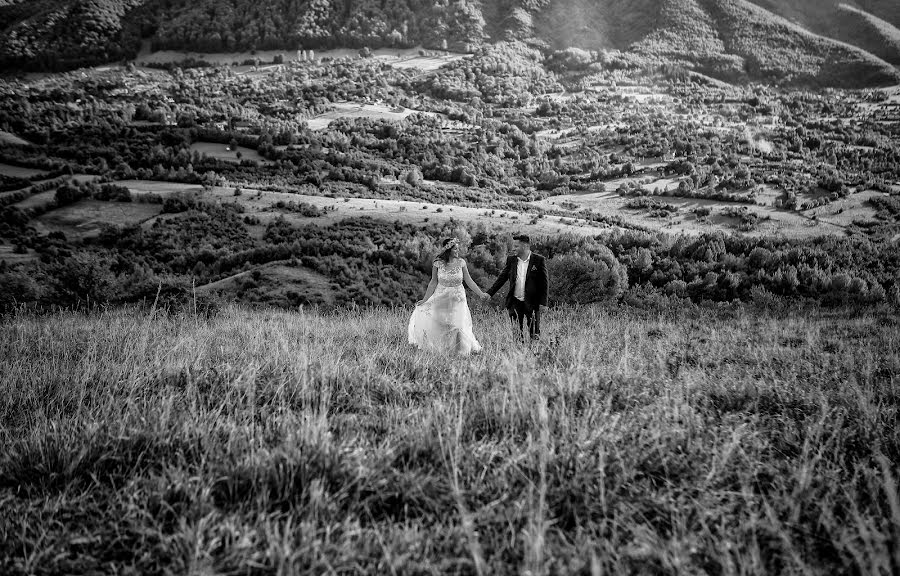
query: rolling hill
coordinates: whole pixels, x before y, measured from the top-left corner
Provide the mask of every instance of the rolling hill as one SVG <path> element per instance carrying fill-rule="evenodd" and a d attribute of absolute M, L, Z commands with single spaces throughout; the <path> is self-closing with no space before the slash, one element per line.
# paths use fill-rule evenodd
<path fill-rule="evenodd" d="M 900 83 L 900 4 L 883 0 L 842 3 L 830 0 L 584 0 L 498 0 L 492 3 L 473 0 L 435 3 L 422 0 L 126 0 L 39 0 L 32 2 L 8 0 L 0 4 L 0 68 L 58 70 L 134 56 L 143 36 L 154 48 L 206 52 L 334 47 L 428 46 L 467 49 L 484 40 L 528 40 L 554 48 L 616 49 L 635 53 L 649 63 L 676 63 L 726 80 L 753 80 L 850 87 Z"/>
<path fill-rule="evenodd" d="M 117 60 L 137 51 L 140 43 L 139 34 L 122 31 L 126 25 L 125 15 L 141 4 L 144 0 L 38 0 L 32 1 L 8 0 L 0 5 L 0 20 L 2 28 L 0 35 L 0 69 L 64 70 L 86 65 Z"/>
<path fill-rule="evenodd" d="M 816 33 L 858 46 L 895 65 L 900 64 L 900 2 L 873 0 L 868 1 L 836 0 L 752 0 L 758 5 Z"/>
<path fill-rule="evenodd" d="M 726 79 L 746 78 L 769 81 L 783 81 L 834 86 L 863 86 L 897 82 L 897 68 L 871 52 L 892 58 L 895 51 L 888 40 L 893 37 L 895 29 L 889 22 L 852 7 L 835 5 L 831 20 L 820 8 L 814 17 L 811 3 L 807 12 L 781 11 L 788 15 L 806 14 L 805 23 L 816 23 L 815 29 L 827 29 L 820 19 L 836 22 L 850 13 L 858 28 L 866 28 L 870 32 L 856 34 L 862 47 L 818 34 L 785 17 L 746 0 L 607 0 L 569 0 L 549 3 L 534 14 L 533 34 L 559 49 L 572 46 L 588 49 L 616 49 L 633 51 L 655 61 L 680 63 Z"/>

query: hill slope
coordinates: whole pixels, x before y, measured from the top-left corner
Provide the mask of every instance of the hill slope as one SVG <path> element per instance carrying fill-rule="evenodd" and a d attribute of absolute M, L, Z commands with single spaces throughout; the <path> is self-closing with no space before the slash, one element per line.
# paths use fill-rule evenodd
<path fill-rule="evenodd" d="M 835 32 L 846 31 L 850 33 L 846 36 L 834 35 L 838 38 L 855 44 L 890 63 L 900 66 L 900 29 L 895 25 L 869 13 L 845 4 L 841 4 L 838 9 L 845 24 Z"/>
<path fill-rule="evenodd" d="M 882 60 L 858 48 L 816 35 L 744 0 L 701 0 L 702 4 L 718 24 L 718 30 L 725 41 L 727 50 L 744 58 L 748 74 L 753 77 L 776 80 L 785 78 L 819 83 L 832 86 L 861 86 L 891 83 L 897 79 L 897 70 Z"/>
<path fill-rule="evenodd" d="M 858 46 L 893 64 L 900 64 L 900 2 L 879 0 L 858 1 L 848 0 L 751 0 L 756 4 L 816 33 Z"/>
<path fill-rule="evenodd" d="M 0 69 L 17 68 L 21 67 L 45 70 L 64 70 L 83 65 L 116 60 L 136 51 L 140 42 L 135 33 L 123 38 L 123 27 L 125 14 L 146 0 L 38 0 L 32 1 L 8 2 L 0 5 L 0 20 L 2 28 L 0 35 Z"/>
<path fill-rule="evenodd" d="M 654 60 L 679 62 L 719 76 L 732 77 L 745 76 L 759 80 L 783 80 L 837 86 L 857 86 L 893 83 L 900 78 L 896 69 L 887 62 L 861 48 L 818 35 L 776 14 L 745 0 L 601 0 L 595 3 L 584 0 L 550 2 L 535 14 L 533 32 L 536 37 L 547 40 L 555 48 L 574 46 L 589 49 L 611 48 L 635 51 Z M 856 10 L 853 14 L 870 28 L 879 27 L 881 37 L 891 37 L 893 26 Z M 880 46 L 879 39 L 871 40 L 871 34 L 858 34 L 869 39 L 867 46 L 873 49 Z M 880 51 L 884 56 L 894 53 L 889 49 Z"/>
<path fill-rule="evenodd" d="M 729 566 L 752 566 L 753 573 L 886 574 L 892 560 L 900 450 L 896 380 L 900 366 L 892 347 L 900 336 L 896 317 L 820 310 L 779 315 L 758 309 L 674 310 L 645 313 L 624 307 L 549 310 L 544 333 L 553 339 L 531 350 L 510 343 L 509 324 L 502 313 L 475 313 L 475 332 L 486 348 L 483 355 L 464 359 L 412 351 L 404 340 L 409 307 L 326 314 L 225 308 L 207 317 L 111 309 L 97 314 L 20 315 L 0 324 L 0 503 L 0 531 L 9 543 L 0 561 L 3 574 L 106 573 L 588 574 L 729 573 Z"/>
<path fill-rule="evenodd" d="M 425 46 L 467 49 L 484 40 L 534 40 L 555 48 L 617 49 L 634 51 L 652 63 L 676 62 L 722 78 L 796 82 L 836 86 L 865 86 L 900 82 L 899 71 L 883 59 L 900 64 L 900 10 L 889 3 L 873 0 L 850 5 L 814 0 L 793 0 L 782 4 L 769 0 L 499 0 L 487 3 L 474 0 L 435 3 L 422 0 L 153 0 L 40 0 L 0 4 L 0 21 L 6 22 L 0 36 L 0 66 L 5 68 L 60 69 L 134 55 L 142 35 L 150 38 L 155 49 L 182 49 L 203 52 L 355 46 Z"/>

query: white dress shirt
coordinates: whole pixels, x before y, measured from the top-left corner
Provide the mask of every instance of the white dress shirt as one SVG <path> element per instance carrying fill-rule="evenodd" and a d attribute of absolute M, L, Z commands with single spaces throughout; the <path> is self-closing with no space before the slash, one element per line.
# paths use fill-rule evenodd
<path fill-rule="evenodd" d="M 524 293 L 525 283 L 530 257 L 530 253 L 528 259 L 523 260 L 517 256 L 517 273 L 513 296 L 520 301 L 524 301 L 525 296 Z"/>

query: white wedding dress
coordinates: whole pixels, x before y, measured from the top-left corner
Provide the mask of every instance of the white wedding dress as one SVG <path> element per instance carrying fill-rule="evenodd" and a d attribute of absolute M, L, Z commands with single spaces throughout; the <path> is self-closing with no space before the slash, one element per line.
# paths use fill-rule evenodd
<path fill-rule="evenodd" d="M 482 347 L 473 334 L 473 324 L 463 284 L 463 260 L 459 259 L 449 264 L 437 259 L 434 264 L 438 272 L 438 285 L 430 298 L 415 308 L 409 322 L 408 333 L 409 343 L 423 349 L 447 352 L 457 352 L 463 355 L 481 351 Z"/>

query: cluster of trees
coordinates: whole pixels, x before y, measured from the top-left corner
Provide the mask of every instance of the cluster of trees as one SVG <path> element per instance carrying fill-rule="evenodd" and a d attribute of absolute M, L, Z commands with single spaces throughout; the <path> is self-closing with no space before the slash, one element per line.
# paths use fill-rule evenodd
<path fill-rule="evenodd" d="M 400 0 L 389 2 L 377 0 L 290 0 L 282 2 L 263 2 L 247 0 L 228 0 L 216 2 L 176 2 L 172 8 L 159 14 L 158 25 L 152 40 L 155 49 L 190 49 L 203 52 L 279 49 L 294 47 L 325 48 L 340 46 L 363 47 L 397 47 L 421 44 L 434 48 L 461 47 L 484 40 L 484 23 L 479 3 L 466 0 L 450 2 L 430 2 L 423 0 Z"/>
<path fill-rule="evenodd" d="M 140 35 L 122 32 L 125 14 L 141 4 L 143 0 L 110 0 L 74 1 L 60 0 L 36 2 L 7 2 L 0 6 L 0 19 L 3 23 L 3 32 L 0 36 L 0 69 L 9 70 L 19 69 L 57 71 L 133 57 L 139 49 Z"/>
<path fill-rule="evenodd" d="M 418 85 L 420 90 L 425 90 L 435 98 L 463 102 L 473 102 L 482 101 L 503 106 L 518 107 L 530 104 L 535 95 L 563 89 L 554 75 L 543 66 L 543 55 L 537 50 L 519 42 L 501 42 L 494 44 L 485 44 L 476 50 L 473 57 L 456 61 L 442 68 L 436 73 L 420 80 Z"/>
<path fill-rule="evenodd" d="M 186 197 L 175 197 L 164 205 L 164 214 L 150 226 L 109 227 L 94 241 L 74 246 L 59 234 L 41 238 L 32 246 L 42 257 L 30 270 L 0 271 L 0 284 L 19 302 L 26 300 L 57 303 L 134 301 L 152 295 L 160 283 L 171 288 L 205 284 L 270 262 L 291 261 L 328 279 L 328 297 L 297 296 L 279 301 L 289 306 L 304 302 L 389 305 L 401 300 L 411 301 L 420 295 L 441 238 L 454 234 L 462 239 L 473 277 L 484 286 L 497 275 L 513 245 L 510 235 L 481 225 L 469 226 L 453 222 L 423 227 L 362 218 L 346 219 L 329 226 L 311 225 L 295 226 L 280 218 L 270 222 L 260 240 L 249 234 L 240 204 L 198 202 Z M 534 249 L 548 257 L 553 277 L 552 303 L 588 303 L 621 296 L 631 287 L 640 287 L 682 298 L 721 301 L 753 299 L 761 291 L 777 295 L 812 298 L 829 303 L 875 303 L 893 300 L 900 289 L 895 271 L 900 268 L 900 247 L 896 243 L 872 241 L 861 237 L 790 241 L 762 238 L 741 238 L 718 233 L 692 238 L 637 231 L 611 231 L 592 237 L 560 235 L 537 239 Z M 261 291 L 243 291 L 244 296 L 265 300 Z M 883 208 L 895 215 L 898 209 L 894 201 Z M 23 281 L 23 275 L 37 279 L 37 285 Z"/>

